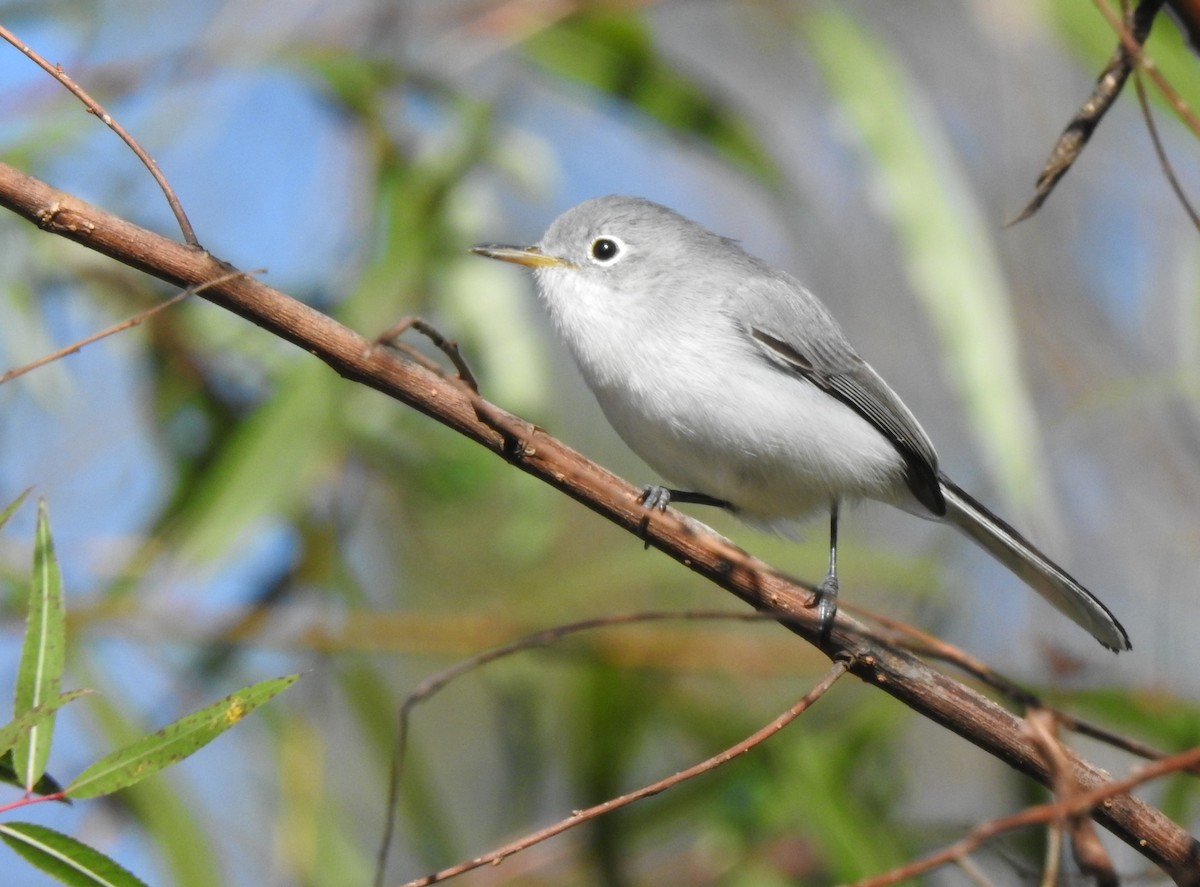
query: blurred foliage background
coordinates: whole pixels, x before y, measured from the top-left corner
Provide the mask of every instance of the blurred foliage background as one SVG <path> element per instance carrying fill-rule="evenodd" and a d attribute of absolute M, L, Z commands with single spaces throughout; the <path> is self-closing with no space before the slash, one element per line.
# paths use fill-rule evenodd
<path fill-rule="evenodd" d="M 1087 93 L 1116 40 L 1089 2 L 539 2 L 528 0 L 0 2 L 0 19 L 99 98 L 160 162 L 208 249 L 371 335 L 416 312 L 460 342 L 487 395 L 640 483 L 653 479 L 606 427 L 516 271 L 466 255 L 473 241 L 532 242 L 561 210 L 597 193 L 635 193 L 669 204 L 801 276 L 830 306 L 857 345 L 923 420 L 949 473 L 1039 539 L 1114 609 L 1133 637 L 1134 653 L 1115 659 L 950 531 L 880 507 L 855 509 L 845 522 L 841 573 L 847 600 L 915 621 L 1081 712 L 1172 750 L 1200 741 L 1195 679 L 1200 481 L 1198 239 L 1162 178 L 1130 90 L 1041 213 L 1010 229 L 1052 144 Z M 216 308 L 193 299 L 136 329 L 0 388 L 0 503 L 32 484 L 49 502 L 69 594 L 72 684 L 104 691 L 62 715 L 51 772 L 65 777 L 125 737 L 251 681 L 303 667 L 302 684 L 195 759 L 112 802 L 30 813 L 107 851 L 154 885 L 362 885 L 371 877 L 399 702 L 425 677 L 475 652 L 552 624 L 626 610 L 738 607 L 674 564 L 478 448 Z M 662 622 L 599 631 L 489 666 L 418 710 L 389 882 L 415 877 L 708 756 L 776 716 L 824 669 L 821 657 L 772 624 Z M 1042 794 L 1035 787 L 879 694 L 846 681 L 781 736 L 714 773 L 459 881 L 470 884 L 827 884 L 880 871 Z M 149 176 L 111 134 L 13 48 L 0 49 L 0 158 L 164 234 L 176 229 Z M 166 287 L 0 215 L 0 358 L 11 368 L 163 299 Z M 27 507 L 0 540 L 9 625 L 0 639 L 0 687 L 12 685 L 33 509 Z M 824 528 L 796 544 L 703 513 L 700 517 L 790 573 L 815 579 L 823 568 Z M 1159 21 L 1148 50 L 1176 87 L 1200 108 L 1194 60 L 1167 19 Z M 1003 883 L 1037 871 L 1043 839 L 1026 833 L 1001 841 L 978 860 Z M 1200 194 L 1195 142 L 1158 107 L 1161 126 L 1185 188 Z M 1146 793 L 1186 826 L 1196 824 L 1195 791 L 1176 781 Z M 1084 742 L 1081 749 L 1118 773 L 1131 762 Z M 1114 846 L 1124 871 L 1145 871 L 1139 856 Z M 5 885 L 48 883 L 22 868 Z"/>

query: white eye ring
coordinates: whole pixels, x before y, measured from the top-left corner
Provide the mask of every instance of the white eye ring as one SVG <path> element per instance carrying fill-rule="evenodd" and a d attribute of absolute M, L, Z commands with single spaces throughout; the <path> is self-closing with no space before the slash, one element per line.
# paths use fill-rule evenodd
<path fill-rule="evenodd" d="M 602 235 L 593 240 L 588 252 L 588 257 L 593 263 L 604 266 L 612 264 L 622 257 L 626 248 L 624 241 L 617 237 L 610 235 Z"/>

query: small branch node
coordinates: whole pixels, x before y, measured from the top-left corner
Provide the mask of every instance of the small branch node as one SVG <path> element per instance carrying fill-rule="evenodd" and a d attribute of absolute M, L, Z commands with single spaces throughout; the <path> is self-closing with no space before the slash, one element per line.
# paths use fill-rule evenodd
<path fill-rule="evenodd" d="M 422 334 L 450 360 L 457 372 L 457 379 L 464 384 L 475 394 L 479 393 L 478 383 L 473 373 L 463 357 L 456 341 L 446 338 L 435 328 L 418 316 L 406 316 L 375 339 L 373 344 L 399 351 L 445 377 L 439 368 L 425 360 L 398 340 L 409 328 L 414 329 Z"/>

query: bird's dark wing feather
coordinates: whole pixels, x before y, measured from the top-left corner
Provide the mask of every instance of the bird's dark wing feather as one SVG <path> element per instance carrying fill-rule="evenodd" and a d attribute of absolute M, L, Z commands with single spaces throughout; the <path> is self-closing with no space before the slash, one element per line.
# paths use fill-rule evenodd
<path fill-rule="evenodd" d="M 946 507 L 940 485 L 936 454 L 931 443 L 915 418 L 877 373 L 854 351 L 834 319 L 814 297 L 801 298 L 802 286 L 789 277 L 752 281 L 744 285 L 737 301 L 744 327 L 767 359 L 826 391 L 866 419 L 893 445 L 904 461 L 906 482 L 915 497 L 937 516 L 944 516 Z"/>

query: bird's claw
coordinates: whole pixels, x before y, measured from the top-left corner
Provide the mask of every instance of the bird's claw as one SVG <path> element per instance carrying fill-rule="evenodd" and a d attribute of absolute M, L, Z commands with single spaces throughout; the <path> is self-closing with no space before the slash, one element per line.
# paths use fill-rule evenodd
<path fill-rule="evenodd" d="M 839 584 L 836 575 L 827 575 L 816 588 L 816 602 L 820 641 L 824 645 L 829 639 L 838 608 L 837 603 Z"/>
<path fill-rule="evenodd" d="M 649 510 L 665 511 L 670 504 L 672 496 L 669 489 L 663 486 L 650 484 L 643 487 L 638 501 Z"/>

